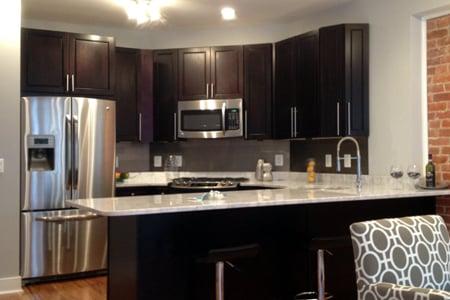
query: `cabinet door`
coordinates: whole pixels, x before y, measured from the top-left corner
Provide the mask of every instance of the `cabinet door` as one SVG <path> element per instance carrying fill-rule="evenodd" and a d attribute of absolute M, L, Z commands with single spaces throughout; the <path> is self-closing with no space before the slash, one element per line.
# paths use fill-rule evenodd
<path fill-rule="evenodd" d="M 176 137 L 177 86 L 178 86 L 177 81 L 177 50 L 171 49 L 173 50 L 157 50 L 153 52 L 154 76 L 154 86 L 155 104 L 154 108 L 155 128 L 155 141 L 173 141 Z"/>
<path fill-rule="evenodd" d="M 243 46 L 231 46 L 229 47 L 215 47 L 211 49 L 211 87 L 210 96 L 214 99 L 237 99 L 243 97 Z"/>
<path fill-rule="evenodd" d="M 137 83 L 138 59 L 139 53 L 137 49 L 116 48 L 116 88 L 115 97 L 117 102 L 116 107 L 117 116 L 116 119 L 117 141 L 139 141 L 139 124 L 137 104 Z"/>
<path fill-rule="evenodd" d="M 321 130 L 321 136 L 328 137 L 340 136 L 345 134 L 344 126 L 345 122 L 344 105 L 344 92 L 345 70 L 344 57 L 345 45 L 344 41 L 345 33 L 345 27 L 343 25 L 328 27 L 319 29 L 320 41 L 320 55 L 319 59 L 320 63 L 320 108 Z"/>
<path fill-rule="evenodd" d="M 115 65 L 115 45 L 114 38 L 108 37 L 100 37 L 95 35 L 73 34 L 69 34 L 70 44 L 70 64 L 71 74 L 74 78 L 73 87 L 73 94 L 78 95 L 87 95 L 112 96 L 114 91 L 115 84 L 114 83 L 115 73 L 114 69 Z"/>
<path fill-rule="evenodd" d="M 153 142 L 154 138 L 154 92 L 153 81 L 154 83 L 153 74 L 153 52 L 150 50 L 139 50 L 139 52 L 137 90 L 138 100 L 137 102 L 138 106 L 138 125 L 139 141 L 143 143 L 148 143 Z"/>
<path fill-rule="evenodd" d="M 179 100 L 201 100 L 210 98 L 211 87 L 210 76 L 210 48 L 196 48 L 192 49 L 182 49 L 178 51 L 179 61 L 178 65 L 179 67 Z"/>
<path fill-rule="evenodd" d="M 353 24 L 351 25 L 346 25 L 345 36 L 345 106 L 346 123 L 345 126 L 347 135 L 358 136 L 369 136 L 369 44 L 369 33 L 367 24 Z"/>
<path fill-rule="evenodd" d="M 245 137 L 248 139 L 270 139 L 272 128 L 272 109 L 272 58 L 273 48 L 272 44 L 266 44 L 262 45 L 256 45 L 244 46 L 244 57 L 245 91 L 244 98 L 246 123 L 245 130 Z"/>
<path fill-rule="evenodd" d="M 295 99 L 295 87 L 297 83 L 295 79 L 295 38 L 289 39 L 276 43 L 275 48 L 276 65 L 275 70 L 275 97 L 273 107 L 274 115 L 274 129 L 273 134 L 275 138 L 282 139 L 290 138 L 294 136 L 293 123 L 293 103 Z"/>
<path fill-rule="evenodd" d="M 66 38 L 66 34 L 62 32 L 58 32 L 28 29 L 22 29 L 21 62 L 21 84 L 22 94 L 33 93 L 63 94 L 67 92 L 68 88 L 68 80 L 67 75 L 69 74 L 68 65 L 68 50 Z"/>
<path fill-rule="evenodd" d="M 297 67 L 296 65 L 297 75 L 297 90 L 295 102 L 296 114 L 295 122 L 296 128 L 296 137 L 315 137 L 319 136 L 320 130 L 320 120 L 318 114 L 318 66 L 319 44 L 318 32 L 312 32 L 299 36 L 297 39 L 296 56 Z"/>

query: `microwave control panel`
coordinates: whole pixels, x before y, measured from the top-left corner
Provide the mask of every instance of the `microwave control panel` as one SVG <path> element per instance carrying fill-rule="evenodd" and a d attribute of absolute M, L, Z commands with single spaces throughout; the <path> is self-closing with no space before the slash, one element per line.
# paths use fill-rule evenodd
<path fill-rule="evenodd" d="M 226 130 L 239 130 L 240 128 L 240 113 L 239 109 L 235 109 L 237 108 L 233 109 L 227 109 L 226 114 Z"/>

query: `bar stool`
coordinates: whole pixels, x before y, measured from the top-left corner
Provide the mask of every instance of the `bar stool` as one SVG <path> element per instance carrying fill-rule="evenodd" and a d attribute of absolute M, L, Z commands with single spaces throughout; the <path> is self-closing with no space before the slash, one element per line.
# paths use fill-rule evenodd
<path fill-rule="evenodd" d="M 330 250 L 345 247 L 351 245 L 351 241 L 350 237 L 326 237 L 324 238 L 313 238 L 308 244 L 307 250 L 312 251 L 317 253 L 317 292 L 304 292 L 300 293 L 295 296 L 294 300 L 326 300 L 334 297 L 326 292 L 325 277 L 325 254 L 333 255 Z M 312 267 L 309 267 L 308 273 L 310 277 L 311 275 Z"/>
<path fill-rule="evenodd" d="M 225 280 L 224 276 L 225 266 L 227 265 L 234 269 L 239 270 L 232 262 L 237 259 L 251 258 L 255 257 L 259 254 L 260 250 L 260 246 L 257 244 L 251 244 L 235 247 L 229 248 L 213 249 L 209 251 L 207 256 L 196 260 L 200 263 L 215 264 L 215 288 L 216 300 L 224 300 L 225 290 Z"/>

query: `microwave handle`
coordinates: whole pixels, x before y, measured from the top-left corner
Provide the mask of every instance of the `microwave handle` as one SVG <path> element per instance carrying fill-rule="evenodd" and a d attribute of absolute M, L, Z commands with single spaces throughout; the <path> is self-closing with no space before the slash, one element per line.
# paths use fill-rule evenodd
<path fill-rule="evenodd" d="M 174 141 L 178 140 L 177 139 L 177 113 L 174 113 L 174 127 L 173 125 L 174 129 Z"/>
<path fill-rule="evenodd" d="M 226 119 L 225 121 L 226 115 L 226 109 L 227 107 L 226 102 L 223 102 L 222 105 L 222 129 L 225 136 L 226 128 Z"/>

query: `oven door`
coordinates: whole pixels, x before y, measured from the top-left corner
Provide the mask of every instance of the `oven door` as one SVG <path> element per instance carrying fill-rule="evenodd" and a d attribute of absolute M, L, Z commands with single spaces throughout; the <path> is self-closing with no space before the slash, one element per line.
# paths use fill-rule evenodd
<path fill-rule="evenodd" d="M 208 139 L 234 137 L 242 137 L 243 133 L 242 122 L 243 122 L 242 113 L 242 99 L 233 99 L 229 100 L 209 100 L 187 101 L 178 101 L 178 138 L 185 138 Z"/>

